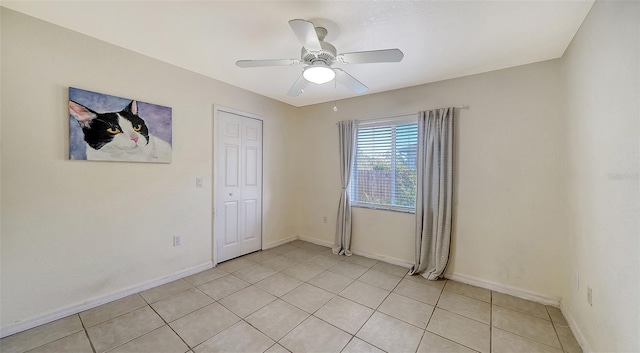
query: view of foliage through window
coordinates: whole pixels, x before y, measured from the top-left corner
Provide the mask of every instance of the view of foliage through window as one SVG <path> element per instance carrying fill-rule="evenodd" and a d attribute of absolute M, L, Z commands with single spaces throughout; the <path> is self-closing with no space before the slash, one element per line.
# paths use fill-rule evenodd
<path fill-rule="evenodd" d="M 382 126 L 357 128 L 356 154 L 350 186 L 350 196 L 354 204 L 371 204 L 413 209 L 415 205 L 416 189 L 416 161 L 417 127 L 417 123 L 393 124 Z"/>

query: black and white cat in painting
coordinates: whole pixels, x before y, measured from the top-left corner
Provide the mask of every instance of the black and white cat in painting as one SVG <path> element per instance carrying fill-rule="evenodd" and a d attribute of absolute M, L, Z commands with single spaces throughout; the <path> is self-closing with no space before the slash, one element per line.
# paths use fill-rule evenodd
<path fill-rule="evenodd" d="M 138 115 L 138 101 L 132 100 L 123 110 L 116 112 L 98 113 L 76 102 L 69 100 L 69 112 L 79 124 L 82 129 L 86 146 L 86 160 L 115 161 L 150 162 L 171 163 L 171 145 L 165 141 L 150 134 L 149 129 L 144 119 Z"/>

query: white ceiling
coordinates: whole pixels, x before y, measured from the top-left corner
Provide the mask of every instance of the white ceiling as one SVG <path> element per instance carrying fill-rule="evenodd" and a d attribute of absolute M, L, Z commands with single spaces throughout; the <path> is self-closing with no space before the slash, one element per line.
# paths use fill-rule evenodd
<path fill-rule="evenodd" d="M 287 23 L 291 19 L 305 19 L 328 29 L 326 40 L 335 46 L 339 53 L 380 49 L 399 48 L 406 55 L 401 63 L 337 65 L 369 87 L 368 94 L 422 84 L 557 58 L 562 55 L 593 4 L 593 0 L 579 1 L 252 1 L 1 1 L 3 6 L 207 76 L 298 107 L 355 96 L 344 87 L 330 83 L 323 85 L 310 84 L 299 97 L 290 97 L 286 94 L 301 72 L 302 66 L 272 67 L 243 69 L 234 66 L 238 59 L 300 58 L 301 45 Z"/>

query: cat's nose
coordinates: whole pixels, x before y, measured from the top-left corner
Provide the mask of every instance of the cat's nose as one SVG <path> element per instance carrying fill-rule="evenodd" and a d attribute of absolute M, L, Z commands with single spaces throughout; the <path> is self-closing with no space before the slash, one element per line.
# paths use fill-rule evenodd
<path fill-rule="evenodd" d="M 137 134 L 132 132 L 131 134 L 130 132 L 130 139 L 136 143 L 137 143 L 138 139 L 139 138 Z"/>

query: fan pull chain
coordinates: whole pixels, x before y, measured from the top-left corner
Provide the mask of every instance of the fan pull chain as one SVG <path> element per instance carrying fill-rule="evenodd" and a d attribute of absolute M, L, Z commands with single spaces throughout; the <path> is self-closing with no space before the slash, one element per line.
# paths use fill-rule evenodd
<path fill-rule="evenodd" d="M 336 112 L 338 111 L 337 105 L 335 100 L 334 99 L 334 104 L 333 111 Z M 334 78 L 334 90 L 338 91 L 337 90 L 337 82 Z M 337 94 L 336 92 L 336 96 L 337 98 Z"/>

